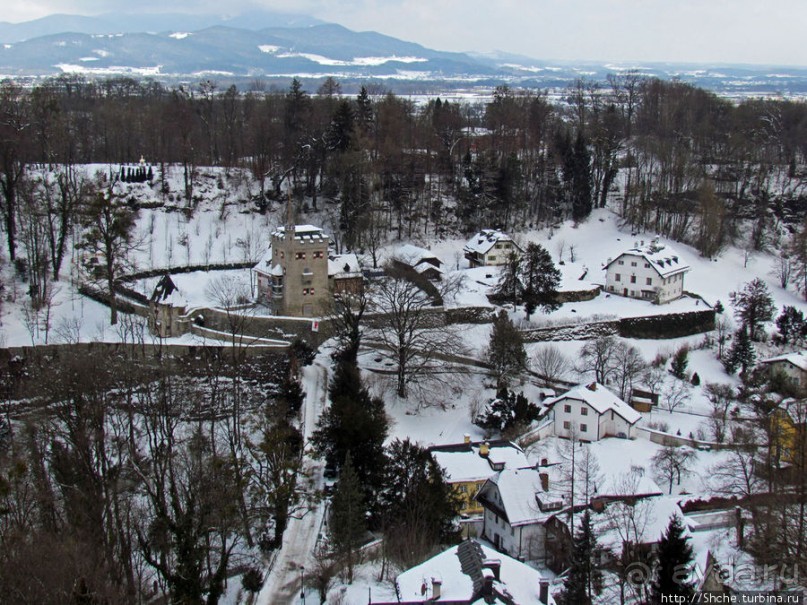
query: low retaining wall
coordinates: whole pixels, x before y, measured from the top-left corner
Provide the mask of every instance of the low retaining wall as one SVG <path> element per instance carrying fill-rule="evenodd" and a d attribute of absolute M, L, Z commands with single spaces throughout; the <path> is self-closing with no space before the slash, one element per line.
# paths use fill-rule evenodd
<path fill-rule="evenodd" d="M 670 446 L 687 446 L 696 449 L 710 449 L 719 450 L 732 448 L 730 444 L 705 441 L 670 434 L 640 426 L 635 428 L 637 438 L 642 438 L 661 445 Z"/>
<path fill-rule="evenodd" d="M 626 338 L 657 339 L 668 339 L 699 334 L 714 330 L 715 326 L 715 312 L 711 309 L 637 317 L 631 317 L 593 322 L 573 324 L 523 330 L 524 340 L 530 342 L 588 340 L 602 336 L 617 335 Z"/>

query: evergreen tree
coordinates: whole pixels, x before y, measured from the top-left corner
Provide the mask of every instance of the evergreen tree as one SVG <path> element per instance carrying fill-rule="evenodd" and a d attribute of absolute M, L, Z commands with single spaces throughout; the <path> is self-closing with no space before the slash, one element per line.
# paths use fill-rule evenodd
<path fill-rule="evenodd" d="M 353 467 L 350 451 L 343 461 L 340 477 L 333 496 L 330 514 L 329 529 L 332 550 L 338 559 L 342 561 L 345 567 L 349 584 L 353 579 L 353 572 L 356 561 L 356 554 L 367 529 L 366 522 L 366 510 L 364 497 L 359 478 Z"/>
<path fill-rule="evenodd" d="M 732 345 L 725 359 L 724 365 L 727 371 L 732 374 L 739 368 L 741 375 L 746 375 L 748 369 L 753 366 L 756 358 L 755 350 L 752 342 L 745 327 L 741 327 L 735 334 Z"/>
<path fill-rule="evenodd" d="M 438 545 L 455 542 L 459 536 L 454 521 L 459 512 L 460 504 L 451 486 L 447 483 L 443 469 L 438 465 L 427 450 L 407 439 L 402 441 L 397 439 L 387 447 L 387 462 L 383 487 L 378 496 L 379 508 L 387 538 L 392 542 L 391 549 L 394 557 L 404 564 L 419 561 Z"/>
<path fill-rule="evenodd" d="M 527 356 L 522 335 L 515 327 L 505 311 L 500 311 L 493 323 L 488 349 L 488 359 L 492 366 L 497 383 L 497 389 L 507 385 L 511 379 L 525 371 L 527 367 Z"/>
<path fill-rule="evenodd" d="M 676 515 L 671 518 L 667 528 L 659 543 L 657 574 L 651 586 L 650 602 L 654 604 L 663 603 L 662 598 L 674 596 L 678 597 L 691 598 L 695 592 L 691 582 L 687 581 L 691 571 L 691 565 L 693 561 L 693 553 L 692 548 L 684 534 L 684 529 L 680 518 Z"/>
<path fill-rule="evenodd" d="M 154 177 L 153 170 L 150 164 L 149 166 L 147 176 L 147 180 L 150 182 L 152 182 Z"/>
<path fill-rule="evenodd" d="M 775 339 L 778 344 L 788 344 L 792 342 L 797 342 L 807 336 L 807 325 L 802 311 L 793 306 L 785 306 L 782 312 L 777 318 L 775 322 L 779 333 Z"/>
<path fill-rule="evenodd" d="M 588 217 L 592 209 L 592 183 L 591 160 L 587 144 L 582 131 L 578 131 L 570 159 L 570 164 L 568 168 L 570 175 L 572 211 L 572 218 L 577 222 L 581 221 Z"/>
<path fill-rule="evenodd" d="M 730 300 L 735 309 L 735 315 L 748 330 L 748 335 L 752 341 L 756 341 L 760 330 L 765 322 L 772 320 L 775 309 L 772 297 L 765 283 L 759 277 L 744 285 L 742 290 L 730 293 Z"/>
<path fill-rule="evenodd" d="M 326 140 L 328 148 L 339 152 L 347 151 L 352 145 L 355 119 L 354 112 L 349 101 L 343 99 L 338 105 L 332 119 L 326 135 Z"/>
<path fill-rule="evenodd" d="M 540 414 L 540 408 L 529 400 L 521 393 L 516 393 L 505 388 L 501 388 L 497 393 L 496 398 L 489 402 L 485 409 L 474 421 L 480 427 L 493 431 L 504 433 L 515 427 L 527 425 L 538 418 Z"/>
<path fill-rule="evenodd" d="M 561 273 L 555 266 L 548 251 L 542 245 L 532 242 L 528 244 L 522 264 L 523 268 L 522 278 L 525 285 L 523 295 L 527 320 L 537 308 L 541 307 L 547 313 L 556 309 L 561 305 L 557 301 L 557 289 L 561 280 Z"/>
<path fill-rule="evenodd" d="M 599 595 L 602 591 L 602 574 L 599 567 L 599 561 L 601 549 L 597 544 L 595 536 L 592 529 L 589 511 L 585 511 L 581 520 L 580 528 L 574 538 L 570 566 L 564 582 L 564 586 L 557 598 L 559 605 L 586 605 L 592 603 L 593 595 Z"/>
<path fill-rule="evenodd" d="M 517 305 L 523 291 L 523 287 L 521 279 L 522 275 L 522 265 L 520 256 L 512 251 L 508 256 L 505 263 L 502 267 L 498 283 L 495 292 L 497 296 L 512 303 L 514 307 Z"/>
<path fill-rule="evenodd" d="M 671 373 L 677 378 L 682 380 L 686 378 L 686 371 L 688 364 L 688 356 L 689 350 L 687 346 L 682 346 L 675 353 L 671 362 Z"/>
<path fill-rule="evenodd" d="M 381 485 L 385 459 L 383 446 L 388 430 L 388 423 L 382 399 L 372 397 L 363 385 L 357 365 L 348 361 L 343 361 L 337 364 L 329 390 L 330 405 L 320 418 L 312 442 L 318 454 L 325 457 L 328 463 L 338 467 L 343 463 L 348 453 L 352 454 L 354 469 L 368 498 L 367 502 L 373 502 L 375 492 Z"/>

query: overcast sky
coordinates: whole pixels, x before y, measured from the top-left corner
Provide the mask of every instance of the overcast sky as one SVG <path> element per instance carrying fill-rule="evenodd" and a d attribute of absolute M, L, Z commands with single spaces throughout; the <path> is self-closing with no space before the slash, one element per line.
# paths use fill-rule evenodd
<path fill-rule="evenodd" d="M 643 62 L 656 61 L 716 63 L 759 63 L 807 66 L 807 0 L 224 0 L 140 0 L 136 2 L 117 0 L 4 0 L 0 20 L 18 22 L 57 13 L 88 14 L 128 10 L 185 12 L 221 12 L 224 5 L 230 14 L 257 7 L 306 14 L 356 30 L 373 30 L 440 50 L 461 51 L 505 51 L 542 59 L 554 59 Z"/>

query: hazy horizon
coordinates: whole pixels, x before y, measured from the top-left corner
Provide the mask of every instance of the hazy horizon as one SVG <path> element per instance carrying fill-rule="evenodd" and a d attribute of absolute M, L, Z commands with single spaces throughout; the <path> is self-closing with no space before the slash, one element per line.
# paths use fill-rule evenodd
<path fill-rule="evenodd" d="M 807 23 L 807 4 L 796 0 L 774 0 L 763 6 L 750 0 L 714 0 L 708 4 L 692 0 L 681 0 L 674 5 L 660 0 L 535 0 L 503 0 L 495 5 L 481 0 L 445 0 L 439 4 L 420 0 L 298 0 L 232 0 L 224 13 L 219 2 L 179 0 L 168 7 L 162 2 L 144 0 L 136 6 L 139 13 L 189 13 L 233 16 L 251 10 L 264 10 L 307 15 L 323 21 L 337 23 L 356 31 L 374 31 L 438 50 L 461 52 L 500 52 L 526 56 L 537 60 L 630 63 L 684 63 L 807 67 L 807 48 L 802 43 Z M 58 14 L 93 16 L 109 13 L 127 13 L 133 5 L 119 0 L 44 0 L 34 3 L 15 2 L 4 11 L 3 21 L 18 23 Z"/>

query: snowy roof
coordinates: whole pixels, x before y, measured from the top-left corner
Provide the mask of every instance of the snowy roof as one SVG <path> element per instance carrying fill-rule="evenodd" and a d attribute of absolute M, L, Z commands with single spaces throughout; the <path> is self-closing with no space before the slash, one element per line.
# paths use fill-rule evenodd
<path fill-rule="evenodd" d="M 619 259 L 625 256 L 637 256 L 645 260 L 661 277 L 667 277 L 674 274 L 688 272 L 690 268 L 673 249 L 663 244 L 658 243 L 657 238 L 646 245 L 637 243 L 635 247 L 628 250 L 607 263 L 606 268 Z"/>
<path fill-rule="evenodd" d="M 587 385 L 579 385 L 556 398 L 545 400 L 544 404 L 548 407 L 552 407 L 557 403 L 565 399 L 572 399 L 584 401 L 600 415 L 612 410 L 632 425 L 641 420 L 641 414 L 635 410 L 628 404 L 612 393 L 604 386 L 595 382 Z"/>
<path fill-rule="evenodd" d="M 435 446 L 429 449 L 435 460 L 446 472 L 447 480 L 451 483 L 470 481 L 479 481 L 489 478 L 496 472 L 505 468 L 520 468 L 529 466 L 529 462 L 521 448 L 511 442 L 503 441 L 489 442 L 488 457 L 483 457 L 479 452 L 481 443 L 458 444 Z"/>
<path fill-rule="evenodd" d="M 524 468 L 520 469 L 506 469 L 494 475 L 483 485 L 477 498 L 483 505 L 489 504 L 501 510 L 511 526 L 526 525 L 541 522 L 549 518 L 550 514 L 541 510 L 536 497 L 543 493 L 539 471 L 533 468 Z M 492 492 L 499 492 L 497 498 Z"/>
<path fill-rule="evenodd" d="M 400 601 L 406 603 L 421 603 L 432 602 L 434 580 L 440 583 L 440 597 L 434 602 L 478 602 L 485 576 L 491 576 L 490 565 L 499 564 L 499 580 L 493 580 L 493 588 L 499 598 L 493 602 L 509 602 L 524 605 L 540 605 L 539 593 L 541 581 L 545 579 L 541 572 L 504 554 L 498 552 L 471 539 L 457 545 L 400 574 L 395 580 Z M 550 596 L 550 603 L 555 603 Z"/>
<path fill-rule="evenodd" d="M 321 228 L 307 224 L 302 225 L 295 225 L 294 229 L 295 239 L 312 241 L 317 240 L 327 240 L 328 238 Z M 272 234 L 273 237 L 283 237 L 285 234 L 285 226 L 279 226 Z"/>
<path fill-rule="evenodd" d="M 187 305 L 187 301 L 167 272 L 158 282 L 150 298 L 151 302 L 179 307 L 183 307 Z"/>
<path fill-rule="evenodd" d="M 760 363 L 775 363 L 779 362 L 792 364 L 794 366 L 803 371 L 807 371 L 807 351 L 800 351 L 797 352 L 786 354 L 764 360 Z"/>
<path fill-rule="evenodd" d="M 609 504 L 603 512 L 592 517 L 598 532 L 598 540 L 602 546 L 619 551 L 625 537 L 639 544 L 652 544 L 658 542 L 666 530 L 672 517 L 676 515 L 681 519 L 684 526 L 684 535 L 689 537 L 690 533 L 679 504 L 680 497 L 666 495 L 641 499 L 633 503 L 614 502 Z M 624 536 L 625 528 L 619 515 L 614 513 L 613 508 L 609 513 L 608 508 L 617 506 L 630 507 L 630 515 L 633 520 L 629 536 Z"/>
<path fill-rule="evenodd" d="M 265 252 L 254 266 L 253 270 L 259 273 L 266 275 L 272 275 L 272 267 L 271 262 L 273 257 L 271 245 Z"/>
<path fill-rule="evenodd" d="M 500 230 L 484 229 L 471 238 L 464 247 L 464 251 L 473 253 L 486 254 L 496 243 L 505 242 L 512 242 L 517 249 L 521 249 L 515 243 L 510 236 Z"/>
<path fill-rule="evenodd" d="M 628 440 L 616 438 L 605 438 L 595 442 L 584 444 L 596 458 L 599 464 L 600 476 L 595 488 L 596 496 L 615 497 L 660 495 L 664 493 L 653 477 L 651 460 L 656 451 L 656 445 L 645 439 Z"/>
<path fill-rule="evenodd" d="M 404 244 L 396 249 L 393 255 L 393 258 L 410 266 L 415 267 L 421 263 L 427 263 L 439 267 L 443 262 L 430 251 L 426 249 L 410 244 Z"/>
<path fill-rule="evenodd" d="M 357 254 L 342 254 L 340 255 L 330 255 L 328 261 L 328 273 L 329 277 L 336 276 L 344 277 L 361 275 L 361 269 Z"/>

